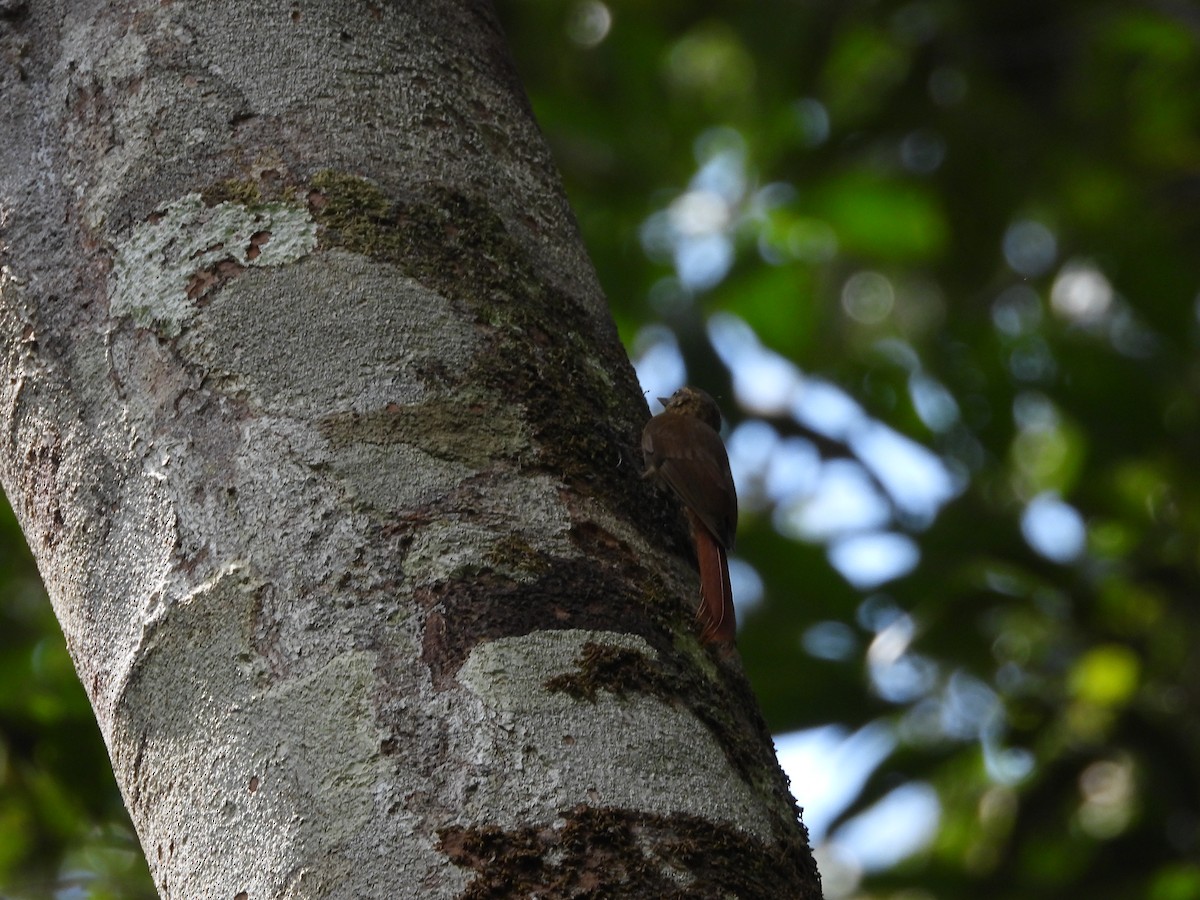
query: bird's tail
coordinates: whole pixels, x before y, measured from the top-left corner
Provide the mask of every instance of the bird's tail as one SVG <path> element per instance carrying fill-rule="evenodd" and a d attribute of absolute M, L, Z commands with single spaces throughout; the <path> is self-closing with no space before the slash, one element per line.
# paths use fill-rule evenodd
<path fill-rule="evenodd" d="M 733 642 L 736 632 L 736 618 L 732 597 L 726 549 L 698 519 L 689 511 L 699 567 L 701 587 L 701 603 L 696 614 L 702 625 L 701 639 L 705 642 Z"/>

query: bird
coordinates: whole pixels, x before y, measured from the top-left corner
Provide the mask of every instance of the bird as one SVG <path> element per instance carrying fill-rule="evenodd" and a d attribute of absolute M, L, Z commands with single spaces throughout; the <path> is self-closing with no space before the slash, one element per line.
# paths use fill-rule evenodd
<path fill-rule="evenodd" d="M 698 388 L 682 387 L 668 398 L 659 398 L 665 409 L 644 426 L 641 441 L 645 467 L 643 479 L 656 477 L 666 484 L 683 503 L 690 523 L 700 573 L 701 602 L 696 614 L 702 623 L 701 640 L 706 643 L 734 641 L 736 622 L 729 576 L 727 552 L 733 548 L 737 522 L 737 499 L 726 448 L 719 434 L 721 419 L 720 409 L 711 396 Z"/>

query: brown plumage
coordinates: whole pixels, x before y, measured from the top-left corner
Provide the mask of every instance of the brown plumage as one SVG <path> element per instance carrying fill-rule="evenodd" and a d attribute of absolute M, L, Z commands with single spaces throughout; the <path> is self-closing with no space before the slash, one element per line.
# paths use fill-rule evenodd
<path fill-rule="evenodd" d="M 677 494 L 686 507 L 695 545 L 701 580 L 701 605 L 696 614 L 702 621 L 702 638 L 705 642 L 734 640 L 736 623 L 728 572 L 727 551 L 733 547 L 737 521 L 736 495 L 725 447 L 719 435 L 720 411 L 714 400 L 706 392 L 685 386 L 666 399 L 660 398 L 665 410 L 646 424 L 641 436 L 646 469 L 643 477 L 658 476 Z"/>

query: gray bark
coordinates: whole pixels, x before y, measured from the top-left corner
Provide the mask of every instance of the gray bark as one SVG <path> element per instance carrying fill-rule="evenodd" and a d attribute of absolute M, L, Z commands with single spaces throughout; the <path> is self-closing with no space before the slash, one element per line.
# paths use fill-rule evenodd
<path fill-rule="evenodd" d="M 2 481 L 32 547 L 162 897 L 314 897 L 571 896 L 590 887 L 608 896 L 818 896 L 819 888 L 803 830 L 736 662 L 699 647 L 691 620 L 695 588 L 676 509 L 639 479 L 636 440 L 646 410 L 486 3 L 63 2 L 7 3 L 0 12 L 0 262 Z"/>

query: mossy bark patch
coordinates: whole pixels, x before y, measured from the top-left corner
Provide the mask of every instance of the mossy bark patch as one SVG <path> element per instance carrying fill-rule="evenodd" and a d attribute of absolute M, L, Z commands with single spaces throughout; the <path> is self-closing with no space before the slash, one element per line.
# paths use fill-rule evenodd
<path fill-rule="evenodd" d="M 320 245 L 353 251 L 397 266 L 403 274 L 442 294 L 473 317 L 484 343 L 465 369 L 440 371 L 447 389 L 481 387 L 520 406 L 532 445 L 517 459 L 521 464 L 553 472 L 577 490 L 613 499 L 634 522 L 640 520 L 648 488 L 637 481 L 641 457 L 636 445 L 642 422 L 633 373 L 619 343 L 609 334 L 596 334 L 597 320 L 573 296 L 547 285 L 490 205 L 458 192 L 435 188 L 422 197 L 391 197 L 371 182 L 346 173 L 322 172 L 313 177 L 307 198 L 309 210 L 320 226 Z"/>
<path fill-rule="evenodd" d="M 460 395 L 439 397 L 427 402 L 404 405 L 389 403 L 384 408 L 363 412 L 352 411 L 333 413 L 321 419 L 319 425 L 321 433 L 335 447 L 362 443 L 389 445 L 398 442 L 413 443 L 427 453 L 440 459 L 462 463 L 475 470 L 485 467 L 495 460 L 515 456 L 524 439 L 522 424 L 511 408 L 491 409 Z"/>
<path fill-rule="evenodd" d="M 575 672 L 564 673 L 547 680 L 544 685 L 548 691 L 565 693 L 576 698 L 594 702 L 602 689 L 618 696 L 635 693 L 666 695 L 666 681 L 655 662 L 642 653 L 625 648 L 588 642 L 583 648 Z"/>
<path fill-rule="evenodd" d="M 581 805 L 562 811 L 558 822 L 505 830 L 493 825 L 439 829 L 438 849 L 455 863 L 476 873 L 462 896 L 465 900 L 516 896 L 665 898 L 736 897 L 742 900 L 802 900 L 820 898 L 820 883 L 810 856 L 784 844 L 767 845 L 735 828 L 718 826 L 705 819 L 686 814 L 662 815 L 637 811 Z"/>
<path fill-rule="evenodd" d="M 415 590 L 416 600 L 429 610 L 422 654 L 437 687 L 450 688 L 456 673 L 472 650 L 483 641 L 549 629 L 615 630 L 617 622 L 622 633 L 645 634 L 653 629 L 630 586 L 612 577 L 598 577 L 595 567 L 586 561 L 544 558 L 532 580 L 521 581 L 487 570 Z"/>

